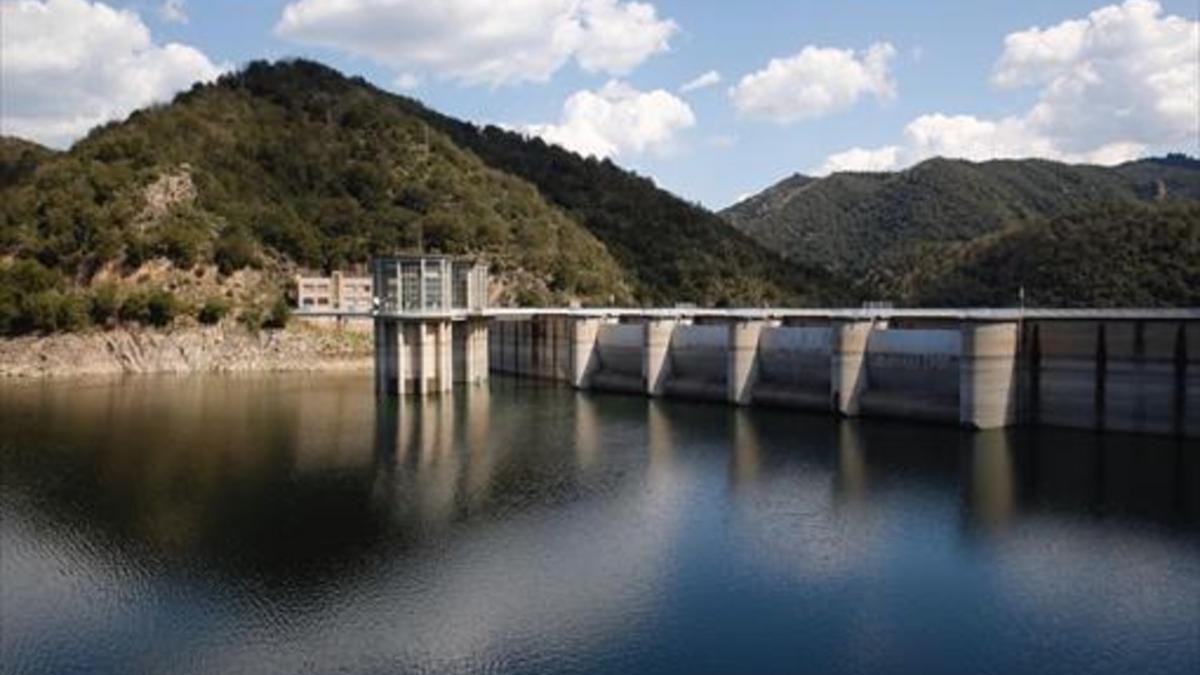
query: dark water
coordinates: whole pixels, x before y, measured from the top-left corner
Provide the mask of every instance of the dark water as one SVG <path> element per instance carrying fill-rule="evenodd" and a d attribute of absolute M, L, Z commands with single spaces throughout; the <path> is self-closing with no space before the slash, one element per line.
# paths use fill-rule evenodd
<path fill-rule="evenodd" d="M 1200 448 L 1173 440 L 1046 430 L 980 434 L 893 422 L 842 422 L 795 413 L 576 393 L 567 389 L 502 380 L 447 401 L 376 408 L 368 378 L 254 377 L 137 380 L 0 387 L 0 668 L 5 672 L 95 673 L 494 672 L 1194 673 L 1200 661 Z"/>

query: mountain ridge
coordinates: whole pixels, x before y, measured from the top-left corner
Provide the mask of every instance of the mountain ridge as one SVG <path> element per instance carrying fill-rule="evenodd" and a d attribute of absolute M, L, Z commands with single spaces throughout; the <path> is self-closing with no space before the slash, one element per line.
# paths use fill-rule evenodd
<path fill-rule="evenodd" d="M 309 60 L 258 62 L 177 95 L 172 102 L 135 111 L 126 119 L 99 126 L 62 153 L 10 138 L 0 148 L 0 333 L 65 330 L 124 321 L 123 302 L 148 302 L 142 291 L 177 296 L 176 314 L 191 315 L 210 302 L 225 302 L 251 325 L 282 302 L 290 275 L 299 267 L 329 270 L 362 264 L 379 252 L 422 251 L 483 256 L 496 272 L 497 301 L 506 304 L 662 304 L 681 300 L 702 304 L 829 303 L 837 287 L 821 274 L 810 278 L 710 213 L 659 189 L 644 177 L 514 134 L 477 128 Z"/>
<path fill-rule="evenodd" d="M 1103 205 L 1113 206 L 1113 213 L 1139 205 L 1190 203 L 1200 199 L 1200 161 L 1180 154 L 1159 158 L 1148 158 L 1110 167 L 1065 164 L 1044 159 L 971 161 L 933 158 L 899 172 L 841 172 L 820 179 L 795 174 L 720 212 L 732 225 L 800 264 L 816 265 L 857 280 L 858 294 L 903 303 L 917 302 L 924 296 L 918 286 L 929 278 L 916 272 L 963 247 L 995 234 L 1071 214 L 1104 213 Z"/>

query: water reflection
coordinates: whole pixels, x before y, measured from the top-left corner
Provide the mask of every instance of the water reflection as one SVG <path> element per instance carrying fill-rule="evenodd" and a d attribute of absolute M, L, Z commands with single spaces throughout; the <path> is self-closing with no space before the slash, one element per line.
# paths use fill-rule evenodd
<path fill-rule="evenodd" d="M 839 426 L 839 436 L 837 446 L 838 459 L 837 466 L 837 495 L 846 503 L 852 504 L 865 502 L 867 482 L 866 462 L 862 443 L 857 425 L 848 423 Z"/>
<path fill-rule="evenodd" d="M 927 649 L 958 670 L 998 659 L 1015 670 L 1039 670 L 1029 655 L 1062 654 L 1065 645 L 1031 638 L 1051 624 L 1078 645 L 1093 645 L 1089 624 L 1126 646 L 1110 668 L 1075 660 L 1078 669 L 1119 672 L 1121 665 L 1157 663 L 1165 673 L 1200 652 L 1185 628 L 1200 620 L 1200 611 L 1178 600 L 1200 593 L 1200 554 L 1193 535 L 1200 520 L 1200 456 L 1194 445 L 1174 440 L 1034 429 L 981 433 L 893 422 L 843 421 L 797 413 L 579 393 L 558 387 L 500 380 L 439 400 L 377 402 L 363 377 L 158 378 L 0 387 L 0 648 L 16 669 L 187 672 L 293 672 L 361 664 L 350 670 L 520 671 L 774 670 L 793 662 L 789 645 L 802 645 L 814 670 L 837 672 L 940 665 L 915 658 Z M 1153 662 L 1127 641 L 1145 630 L 1175 645 Z M 958 634 L 953 650 L 937 647 Z"/>
<path fill-rule="evenodd" d="M 969 441 L 969 475 L 966 480 L 966 511 L 972 524 L 986 532 L 1001 532 L 1013 518 L 1017 502 L 1015 468 L 1013 464 L 1013 452 L 1010 432 L 995 430 L 975 434 Z"/>
<path fill-rule="evenodd" d="M 754 482 L 760 467 L 762 450 L 750 411 L 739 409 L 734 412 L 734 445 L 731 461 L 731 482 L 736 486 Z"/>

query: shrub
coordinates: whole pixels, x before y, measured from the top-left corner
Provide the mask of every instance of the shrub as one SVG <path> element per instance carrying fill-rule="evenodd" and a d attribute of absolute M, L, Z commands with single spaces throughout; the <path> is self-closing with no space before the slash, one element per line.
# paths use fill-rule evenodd
<path fill-rule="evenodd" d="M 116 285 L 110 282 L 98 285 L 92 290 L 88 299 L 88 312 L 93 323 L 104 326 L 110 321 L 116 318 L 120 309 L 120 300 Z"/>
<path fill-rule="evenodd" d="M 121 320 L 127 322 L 143 323 L 147 320 L 149 315 L 148 306 L 148 294 L 143 291 L 137 291 L 126 297 L 120 306 L 118 315 Z"/>
<path fill-rule="evenodd" d="M 16 333 L 21 317 L 21 311 L 15 294 L 9 289 L 0 286 L 0 334 L 5 335 L 11 335 Z"/>
<path fill-rule="evenodd" d="M 171 324 L 180 310 L 180 304 L 176 297 L 168 291 L 161 289 L 151 289 L 138 291 L 129 295 L 121 305 L 119 315 L 122 320 L 158 327 L 163 327 Z"/>
<path fill-rule="evenodd" d="M 190 268 L 196 263 L 204 246 L 207 237 L 206 226 L 191 213 L 181 213 L 175 212 L 161 225 L 157 245 L 158 252 L 171 260 L 180 268 Z"/>
<path fill-rule="evenodd" d="M 148 304 L 150 325 L 160 327 L 169 325 L 180 311 L 180 303 L 172 293 L 159 289 L 151 291 Z"/>
<path fill-rule="evenodd" d="M 263 327 L 274 329 L 280 329 L 285 328 L 291 317 L 291 309 L 285 298 L 281 296 L 274 302 L 262 323 Z"/>
<path fill-rule="evenodd" d="M 80 292 L 61 293 L 57 302 L 54 326 L 52 330 L 69 332 L 79 330 L 89 325 L 89 299 Z"/>
<path fill-rule="evenodd" d="M 153 253 L 152 248 L 145 237 L 135 234 L 126 234 L 124 242 L 124 255 L 122 263 L 123 267 L 126 271 L 130 271 L 135 270 L 153 257 Z"/>
<path fill-rule="evenodd" d="M 0 267 L 0 334 L 16 335 L 34 332 L 50 332 L 81 329 L 88 324 L 87 302 L 79 293 L 69 290 L 61 275 L 33 260 L 19 260 L 11 264 Z"/>
<path fill-rule="evenodd" d="M 27 297 L 24 303 L 24 320 L 27 330 L 46 333 L 77 330 L 87 325 L 87 314 L 84 300 L 78 294 L 54 290 L 45 290 Z"/>
<path fill-rule="evenodd" d="M 237 270 L 249 267 L 253 268 L 259 266 L 259 260 L 255 244 L 251 238 L 244 230 L 237 228 L 226 232 L 217 243 L 214 252 L 214 260 L 221 274 L 226 275 L 230 274 Z"/>
<path fill-rule="evenodd" d="M 203 325 L 214 325 L 220 322 L 228 313 L 230 309 L 230 304 L 227 300 L 218 297 L 214 297 L 206 300 L 197 313 L 197 318 Z"/>

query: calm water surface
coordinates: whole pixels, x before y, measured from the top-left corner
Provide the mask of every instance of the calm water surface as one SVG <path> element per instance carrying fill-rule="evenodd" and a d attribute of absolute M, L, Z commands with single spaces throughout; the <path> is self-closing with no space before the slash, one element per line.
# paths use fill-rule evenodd
<path fill-rule="evenodd" d="M 1200 447 L 1171 440 L 1047 430 L 981 434 L 894 422 L 844 422 L 792 412 L 576 393 L 564 388 L 505 380 L 437 402 L 376 405 L 369 377 L 234 377 L 0 385 L 0 669 L 9 673 L 629 672 L 1195 673 L 1200 660 Z"/>

